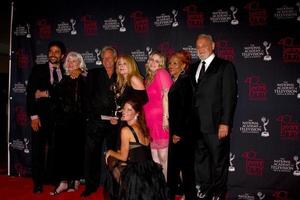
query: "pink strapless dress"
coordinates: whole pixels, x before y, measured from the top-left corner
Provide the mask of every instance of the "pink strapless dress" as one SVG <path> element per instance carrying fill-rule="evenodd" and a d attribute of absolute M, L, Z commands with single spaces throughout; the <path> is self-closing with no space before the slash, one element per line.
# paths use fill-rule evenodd
<path fill-rule="evenodd" d="M 172 84 L 172 80 L 168 72 L 164 69 L 158 69 L 152 81 L 146 88 L 147 93 L 149 101 L 144 105 L 145 118 L 146 122 L 148 128 L 152 139 L 151 144 L 151 148 L 156 149 L 160 149 L 168 147 L 169 139 L 169 130 L 164 131 L 162 126 L 163 122 L 163 88 L 169 90 Z"/>

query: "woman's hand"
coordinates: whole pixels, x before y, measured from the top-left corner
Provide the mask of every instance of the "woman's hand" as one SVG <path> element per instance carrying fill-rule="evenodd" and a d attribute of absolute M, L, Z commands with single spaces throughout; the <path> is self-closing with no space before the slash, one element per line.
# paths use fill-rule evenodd
<path fill-rule="evenodd" d="M 69 71 L 70 75 L 71 78 L 74 79 L 78 78 L 78 76 L 82 73 L 81 69 L 78 68 L 78 69 L 71 70 Z"/>
<path fill-rule="evenodd" d="M 107 152 L 106 150 L 105 157 L 105 163 L 108 164 L 108 160 L 107 162 L 108 157 L 111 155 L 111 151 L 113 150 L 108 150 Z"/>
<path fill-rule="evenodd" d="M 162 127 L 164 131 L 167 131 L 169 128 L 169 123 L 168 116 L 164 115 L 163 116 L 163 122 L 162 126 L 164 127 Z"/>
<path fill-rule="evenodd" d="M 177 136 L 178 135 L 173 135 L 172 140 L 174 144 L 175 144 L 181 140 L 181 137 Z"/>

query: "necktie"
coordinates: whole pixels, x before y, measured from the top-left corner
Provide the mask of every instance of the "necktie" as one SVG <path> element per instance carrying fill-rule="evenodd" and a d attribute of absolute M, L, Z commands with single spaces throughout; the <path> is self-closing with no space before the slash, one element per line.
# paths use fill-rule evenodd
<path fill-rule="evenodd" d="M 52 72 L 53 78 L 53 84 L 55 84 L 59 82 L 58 77 L 58 75 L 55 67 L 54 67 Z"/>
<path fill-rule="evenodd" d="M 197 83 L 199 83 L 199 82 L 204 74 L 205 72 L 205 61 L 202 61 L 202 65 L 200 71 Z"/>

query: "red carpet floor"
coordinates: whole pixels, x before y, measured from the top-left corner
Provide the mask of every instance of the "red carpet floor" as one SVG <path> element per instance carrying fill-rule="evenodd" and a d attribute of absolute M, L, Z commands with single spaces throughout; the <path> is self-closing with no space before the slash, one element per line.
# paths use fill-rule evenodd
<path fill-rule="evenodd" d="M 68 193 L 64 192 L 56 196 L 50 196 L 49 194 L 53 189 L 53 187 L 49 185 L 45 185 L 43 193 L 39 194 L 33 194 L 32 191 L 32 182 L 30 178 L 18 177 L 14 177 L 10 176 L 0 175 L 0 200 L 77 200 L 81 199 L 82 200 L 109 200 L 109 198 L 104 198 L 103 195 L 103 188 L 99 188 L 97 192 L 93 194 L 86 198 L 80 198 L 80 193 L 84 190 L 84 186 L 82 184 L 80 187 L 78 191 Z"/>

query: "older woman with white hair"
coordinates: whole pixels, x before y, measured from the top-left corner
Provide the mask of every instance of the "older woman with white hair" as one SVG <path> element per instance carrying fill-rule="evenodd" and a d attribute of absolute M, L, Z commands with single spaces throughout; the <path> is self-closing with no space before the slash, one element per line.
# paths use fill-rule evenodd
<path fill-rule="evenodd" d="M 57 181 L 57 185 L 50 195 L 57 195 L 65 191 L 71 192 L 77 190 L 80 184 L 79 180 L 83 177 L 84 149 L 84 142 L 85 134 L 84 136 L 85 124 L 84 116 L 85 88 L 85 77 L 87 74 L 87 69 L 82 56 L 76 52 L 69 52 L 65 60 L 64 66 L 65 70 L 65 75 L 59 85 L 58 93 L 56 113 L 55 118 L 56 124 L 54 132 L 55 133 L 54 168 L 54 175 Z"/>
<path fill-rule="evenodd" d="M 88 70 L 81 54 L 73 51 L 72 51 L 67 54 L 64 65 L 64 69 L 66 70 L 66 75 L 69 75 L 72 79 L 76 79 L 78 76 L 80 74 L 84 76 L 87 76 L 87 70 Z M 76 70 L 81 73 L 76 73 Z"/>

